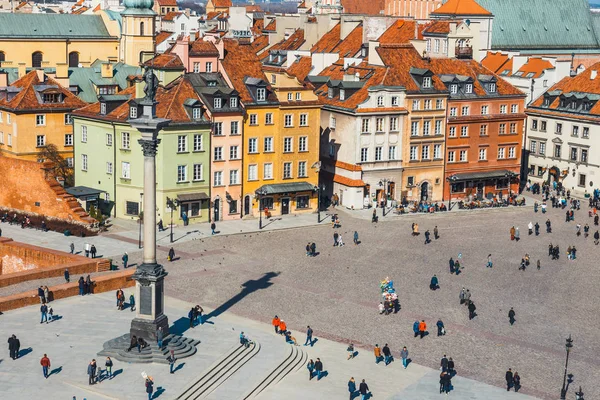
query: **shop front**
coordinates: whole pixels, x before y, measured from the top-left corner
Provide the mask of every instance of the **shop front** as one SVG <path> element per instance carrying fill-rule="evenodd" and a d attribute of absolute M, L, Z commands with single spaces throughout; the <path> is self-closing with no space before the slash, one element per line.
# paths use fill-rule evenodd
<path fill-rule="evenodd" d="M 451 199 L 470 200 L 490 200 L 494 198 L 500 199 L 513 194 L 518 194 L 519 186 L 518 178 L 518 173 L 508 170 L 495 170 L 467 173 L 461 173 L 449 175 L 446 179 L 447 183 L 446 194 L 445 199 L 449 195 Z"/>
<path fill-rule="evenodd" d="M 255 216 L 260 212 L 264 212 L 268 215 L 280 215 L 295 214 L 316 211 L 317 207 L 317 187 L 307 182 L 298 182 L 294 183 L 270 184 L 261 186 L 255 193 L 255 200 L 253 209 Z"/>

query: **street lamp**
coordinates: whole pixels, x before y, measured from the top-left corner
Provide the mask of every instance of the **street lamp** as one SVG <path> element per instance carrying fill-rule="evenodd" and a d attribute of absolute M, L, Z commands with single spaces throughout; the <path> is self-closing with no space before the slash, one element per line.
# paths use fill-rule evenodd
<path fill-rule="evenodd" d="M 454 174 L 450 176 L 445 179 L 449 182 L 449 190 L 448 207 L 448 211 L 452 210 L 451 209 L 451 201 L 452 185 L 457 182 L 457 178 Z"/>
<path fill-rule="evenodd" d="M 321 190 L 319 186 L 317 185 L 315 185 L 313 190 L 317 193 L 317 207 L 318 219 L 318 223 L 322 222 L 321 221 L 320 216 L 320 204 Z"/>
<path fill-rule="evenodd" d="M 142 237 L 142 231 L 141 226 L 142 228 L 143 214 L 143 210 L 138 214 L 139 233 L 138 248 L 141 249 L 142 247 L 141 241 Z M 143 193 L 144 192 L 140 193 L 140 211 L 143 203 Z"/>
<path fill-rule="evenodd" d="M 581 385 L 579 388 L 579 391 L 575 393 L 576 397 L 576 400 L 584 400 L 584 396 L 583 398 L 584 393 L 582 391 Z"/>
<path fill-rule="evenodd" d="M 567 356 L 566 357 L 566 361 L 564 370 L 564 374 L 563 383 L 561 391 L 561 395 L 560 399 L 565 400 L 566 398 L 567 387 L 566 385 L 567 375 L 568 363 L 570 351 L 573 346 L 573 340 L 571 339 L 571 335 L 569 335 L 569 336 L 566 340 L 566 346 L 565 344 Z"/>
<path fill-rule="evenodd" d="M 508 179 L 509 195 L 509 202 L 510 204 L 510 199 L 512 195 L 512 190 L 511 186 L 512 178 L 514 178 L 517 174 L 511 171 L 509 171 L 503 176 Z"/>
<path fill-rule="evenodd" d="M 176 210 L 179 205 L 179 201 L 176 199 L 172 199 L 168 197 L 167 197 L 166 201 L 167 205 L 170 209 L 171 216 L 170 233 L 170 243 L 174 243 L 173 236 L 173 211 Z"/>
<path fill-rule="evenodd" d="M 267 194 L 265 189 L 260 189 L 255 192 L 255 193 L 258 199 L 259 217 L 259 230 L 261 230 L 263 226 L 262 225 L 262 203 L 261 205 L 262 197 Z"/>
<path fill-rule="evenodd" d="M 382 216 L 385 217 L 386 215 L 387 195 L 387 186 L 391 181 L 390 179 L 384 178 L 379 180 L 379 186 L 383 186 L 383 196 L 385 197 L 385 201 L 383 202 L 382 211 Z"/>

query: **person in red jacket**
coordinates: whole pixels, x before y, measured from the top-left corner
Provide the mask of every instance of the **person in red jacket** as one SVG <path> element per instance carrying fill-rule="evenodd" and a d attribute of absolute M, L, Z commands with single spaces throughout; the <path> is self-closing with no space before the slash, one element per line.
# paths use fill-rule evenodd
<path fill-rule="evenodd" d="M 419 324 L 419 332 L 421 340 L 425 335 L 425 331 L 426 333 L 427 326 L 424 320 L 422 320 Z"/>
<path fill-rule="evenodd" d="M 279 333 L 285 335 L 285 334 L 287 331 L 287 327 L 286 323 L 282 320 L 280 320 L 279 329 Z"/>
<path fill-rule="evenodd" d="M 278 330 L 279 330 L 280 320 L 278 316 L 277 315 L 273 318 L 272 323 L 273 327 L 274 325 L 275 333 L 279 333 Z"/>
<path fill-rule="evenodd" d="M 48 378 L 49 374 L 48 372 L 51 365 L 51 364 L 49 359 L 45 353 L 40 362 L 41 365 L 43 370 L 43 374 L 46 379 Z"/>

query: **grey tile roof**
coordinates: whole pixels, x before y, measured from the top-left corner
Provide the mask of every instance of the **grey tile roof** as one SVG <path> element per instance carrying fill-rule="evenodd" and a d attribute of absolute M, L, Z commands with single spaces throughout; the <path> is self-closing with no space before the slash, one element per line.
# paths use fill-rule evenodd
<path fill-rule="evenodd" d="M 142 71 L 140 67 L 124 64 L 120 62 L 113 65 L 113 78 L 101 78 L 100 65 L 103 61 L 98 60 L 93 63 L 91 67 L 79 68 L 69 68 L 69 82 L 70 86 L 78 86 L 79 90 L 78 97 L 89 104 L 97 101 L 97 97 L 94 85 L 118 85 L 120 91 L 128 87 L 127 77 L 131 75 L 141 75 Z"/>
<path fill-rule="evenodd" d="M 49 39 L 54 38 L 69 39 L 92 38 L 105 39 L 111 37 L 100 15 L 51 14 L 0 13 L 0 38 L 38 38 Z"/>

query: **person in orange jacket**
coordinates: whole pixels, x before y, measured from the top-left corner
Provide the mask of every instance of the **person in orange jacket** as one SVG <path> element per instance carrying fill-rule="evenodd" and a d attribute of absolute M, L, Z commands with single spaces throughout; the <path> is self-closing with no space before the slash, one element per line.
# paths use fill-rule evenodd
<path fill-rule="evenodd" d="M 382 358 L 381 354 L 381 350 L 377 343 L 374 349 L 375 360 L 377 365 L 381 360 Z"/>
<path fill-rule="evenodd" d="M 286 323 L 282 320 L 280 320 L 279 329 L 279 333 L 285 335 L 286 331 L 287 333 L 287 328 Z"/>
<path fill-rule="evenodd" d="M 273 318 L 272 323 L 273 327 L 274 325 L 275 333 L 280 333 L 278 332 L 280 324 L 280 320 L 278 316 L 277 315 Z"/>
<path fill-rule="evenodd" d="M 419 324 L 419 332 L 421 340 L 425 335 L 425 331 L 426 333 L 427 326 L 424 320 L 422 320 Z"/>

